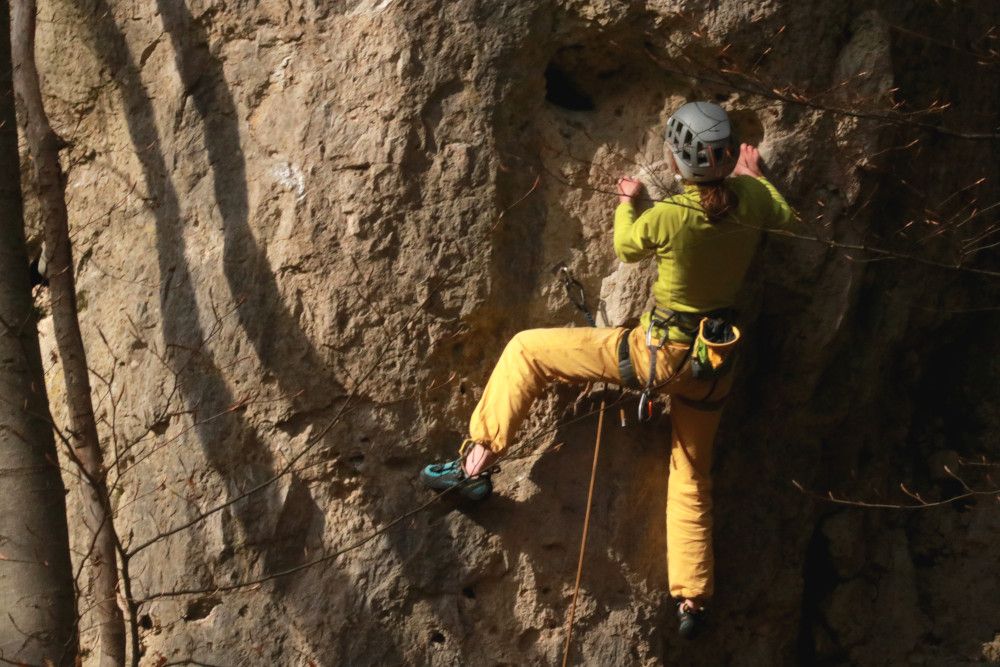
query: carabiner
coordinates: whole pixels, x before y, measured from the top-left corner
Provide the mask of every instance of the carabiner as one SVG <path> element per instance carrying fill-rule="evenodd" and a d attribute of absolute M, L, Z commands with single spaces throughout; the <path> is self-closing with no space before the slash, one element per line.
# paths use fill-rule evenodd
<path fill-rule="evenodd" d="M 563 283 L 567 296 L 570 301 L 585 317 L 588 324 L 592 327 L 596 327 L 596 322 L 586 303 L 586 297 L 583 285 L 575 278 L 570 270 L 563 262 L 556 266 L 556 273 Z"/>
<path fill-rule="evenodd" d="M 648 390 L 644 390 L 640 397 L 638 407 L 638 418 L 639 422 L 644 423 L 650 421 L 653 415 L 653 403 Z"/>

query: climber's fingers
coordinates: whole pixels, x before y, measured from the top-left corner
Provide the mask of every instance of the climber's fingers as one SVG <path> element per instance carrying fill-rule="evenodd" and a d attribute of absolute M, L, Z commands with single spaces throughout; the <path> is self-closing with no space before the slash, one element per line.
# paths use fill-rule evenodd
<path fill-rule="evenodd" d="M 739 175 L 760 176 L 761 172 L 759 166 L 760 155 L 758 149 L 753 145 L 746 143 L 742 143 L 740 147 L 740 155 L 736 166 L 733 171 L 733 175 Z"/>

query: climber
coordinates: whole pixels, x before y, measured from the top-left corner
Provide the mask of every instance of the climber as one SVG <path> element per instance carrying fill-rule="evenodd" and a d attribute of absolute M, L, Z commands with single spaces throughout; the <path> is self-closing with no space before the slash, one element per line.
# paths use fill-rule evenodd
<path fill-rule="evenodd" d="M 586 327 L 525 330 L 515 335 L 503 352 L 472 415 L 469 434 L 454 461 L 429 465 L 420 474 L 425 485 L 439 491 L 452 488 L 466 499 L 479 500 L 491 495 L 494 463 L 506 449 L 533 402 L 550 383 L 610 382 L 645 389 L 644 394 L 671 395 L 671 441 L 667 501 L 667 552 L 670 593 L 676 602 L 681 634 L 691 638 L 698 630 L 705 605 L 713 594 L 712 507 L 710 472 L 713 444 L 724 401 L 732 384 L 732 359 L 740 338 L 732 307 L 764 230 L 789 225 L 794 213 L 760 171 L 758 149 L 745 143 L 737 147 L 726 111 L 711 102 L 691 102 L 680 107 L 667 122 L 668 158 L 684 191 L 637 214 L 636 205 L 643 187 L 639 180 L 623 177 L 617 183 L 619 202 L 614 218 L 614 251 L 623 263 L 656 257 L 659 277 L 653 287 L 655 306 L 635 329 Z"/>

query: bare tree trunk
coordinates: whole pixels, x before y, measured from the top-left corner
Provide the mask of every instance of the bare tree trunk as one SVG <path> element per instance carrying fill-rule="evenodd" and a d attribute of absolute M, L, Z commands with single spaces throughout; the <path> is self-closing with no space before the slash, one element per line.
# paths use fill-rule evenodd
<path fill-rule="evenodd" d="M 10 663 L 73 665 L 77 654 L 76 611 L 65 508 L 65 492 L 59 470 L 45 390 L 24 240 L 17 141 L 11 73 L 8 2 L 0 2 L 0 277 L 0 459 L 0 651 L 0 659 Z"/>
<path fill-rule="evenodd" d="M 71 248 L 65 199 L 65 180 L 58 157 L 61 141 L 50 127 L 43 105 L 34 54 L 36 5 L 34 0 L 19 0 L 14 3 L 12 42 L 14 61 L 14 86 L 24 112 L 27 144 L 36 174 L 42 210 L 50 295 L 56 341 L 61 358 L 69 413 L 72 451 L 89 483 L 86 492 L 85 521 L 94 537 L 91 557 L 93 592 L 100 633 L 101 666 L 123 665 L 125 661 L 125 628 L 122 611 L 117 602 L 118 584 L 117 553 L 118 541 L 109 500 L 106 477 L 93 408 L 86 355 L 78 319 Z"/>

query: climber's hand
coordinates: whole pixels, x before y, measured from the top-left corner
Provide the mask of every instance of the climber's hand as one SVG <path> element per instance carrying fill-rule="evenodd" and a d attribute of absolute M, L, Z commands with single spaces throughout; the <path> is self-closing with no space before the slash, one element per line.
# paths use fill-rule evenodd
<path fill-rule="evenodd" d="M 632 203 L 634 198 L 639 194 L 644 185 L 638 180 L 627 177 L 621 177 L 617 184 L 617 189 L 620 203 Z"/>
<path fill-rule="evenodd" d="M 756 147 L 750 144 L 742 143 L 740 149 L 740 155 L 737 164 L 732 173 L 733 176 L 745 175 L 755 177 L 762 177 L 763 175 L 759 165 L 760 158 L 760 154 Z"/>

